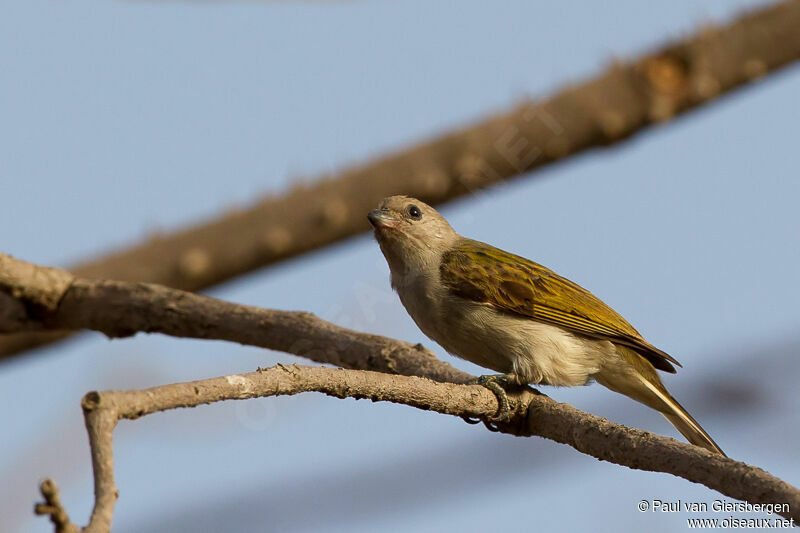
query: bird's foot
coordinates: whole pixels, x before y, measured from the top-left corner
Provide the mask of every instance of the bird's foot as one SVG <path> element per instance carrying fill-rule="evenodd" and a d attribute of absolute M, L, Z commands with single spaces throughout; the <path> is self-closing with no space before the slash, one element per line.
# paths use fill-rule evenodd
<path fill-rule="evenodd" d="M 485 375 L 481 376 L 477 379 L 478 384 L 485 387 L 495 394 L 499 405 L 497 414 L 488 421 L 494 423 L 507 421 L 512 415 L 509 401 L 505 387 L 516 382 L 513 376 L 505 374 L 499 374 L 497 375 Z"/>

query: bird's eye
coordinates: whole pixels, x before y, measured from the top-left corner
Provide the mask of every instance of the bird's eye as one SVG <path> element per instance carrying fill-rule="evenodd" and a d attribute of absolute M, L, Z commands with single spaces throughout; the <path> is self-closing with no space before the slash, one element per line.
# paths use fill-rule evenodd
<path fill-rule="evenodd" d="M 418 206 L 412 204 L 412 205 L 407 206 L 406 211 L 409 217 L 415 220 L 420 220 L 422 217 L 422 213 Z"/>

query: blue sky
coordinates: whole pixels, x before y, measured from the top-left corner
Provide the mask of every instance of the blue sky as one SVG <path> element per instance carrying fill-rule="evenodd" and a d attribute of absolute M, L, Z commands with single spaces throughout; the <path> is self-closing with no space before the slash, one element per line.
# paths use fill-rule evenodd
<path fill-rule="evenodd" d="M 197 221 L 485 116 L 599 71 L 615 59 L 630 57 L 760 1 L 734 1 L 502 3 L 344 2 L 52 2 L 34 0 L 0 5 L 0 193 L 0 250 L 31 261 L 65 266 L 158 232 Z M 674 355 L 685 367 L 665 382 L 729 455 L 763 467 L 797 486 L 798 401 L 793 393 L 800 339 L 797 181 L 800 70 L 795 67 L 611 149 L 594 151 L 442 208 L 457 230 L 541 262 L 587 287 L 627 317 L 650 341 Z M 685 525 L 686 514 L 660 516 L 636 511 L 638 500 L 649 498 L 713 501 L 720 495 L 668 475 L 636 472 L 597 461 L 550 441 L 499 436 L 457 420 L 404 407 L 306 396 L 230 403 L 122 422 L 114 435 L 120 497 L 114 530 L 478 531 L 494 525 L 561 531 L 674 530 Z M 91 504 L 91 472 L 79 401 L 86 390 L 142 387 L 241 372 L 297 358 L 236 345 L 142 336 L 114 341 L 90 334 L 0 367 L 3 430 L 0 434 L 0 530 L 48 531 L 49 523 L 30 514 L 40 478 L 54 476 L 74 520 L 85 524 Z M 451 357 L 418 331 L 388 287 L 388 272 L 376 244 L 366 235 L 242 278 L 210 291 L 216 297 L 272 308 L 308 310 L 339 324 L 427 345 L 446 360 L 476 374 L 481 370 Z M 544 391 L 557 399 L 620 422 L 676 437 L 662 417 L 598 386 Z"/>

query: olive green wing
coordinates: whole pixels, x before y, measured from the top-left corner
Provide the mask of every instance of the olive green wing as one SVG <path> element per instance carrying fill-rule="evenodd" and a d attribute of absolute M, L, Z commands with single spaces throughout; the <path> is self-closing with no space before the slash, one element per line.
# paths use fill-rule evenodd
<path fill-rule="evenodd" d="M 650 344 L 626 321 L 616 312 L 588 291 L 539 264 L 480 242 L 465 239 L 443 255 L 439 273 L 443 284 L 453 293 L 463 298 L 490 305 L 502 311 L 524 316 L 555 325 L 587 336 L 604 339 L 633 348 L 657 368 L 674 374 L 675 370 L 671 363 L 681 366 L 675 359 Z"/>

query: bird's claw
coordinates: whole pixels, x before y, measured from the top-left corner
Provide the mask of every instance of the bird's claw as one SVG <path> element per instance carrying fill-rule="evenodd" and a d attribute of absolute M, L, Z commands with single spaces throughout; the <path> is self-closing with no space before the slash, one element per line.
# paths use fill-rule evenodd
<path fill-rule="evenodd" d="M 487 420 L 492 423 L 500 423 L 505 422 L 511 418 L 512 413 L 507 394 L 503 386 L 509 385 L 509 377 L 502 374 L 500 375 L 484 375 L 479 377 L 477 381 L 479 385 L 483 386 L 491 391 L 497 398 L 499 407 L 496 415 Z"/>

